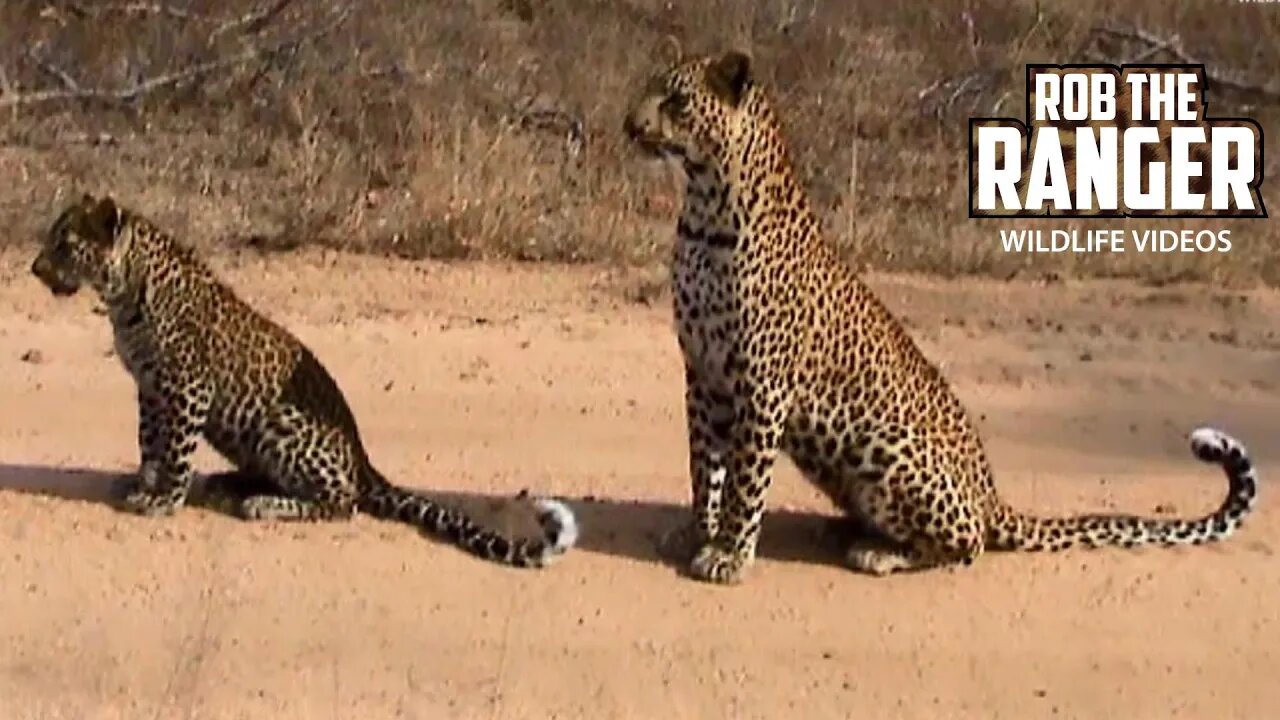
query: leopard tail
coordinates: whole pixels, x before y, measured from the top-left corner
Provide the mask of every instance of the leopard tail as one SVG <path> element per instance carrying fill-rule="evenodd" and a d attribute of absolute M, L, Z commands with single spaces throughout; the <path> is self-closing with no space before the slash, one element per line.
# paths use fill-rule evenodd
<path fill-rule="evenodd" d="M 1028 551 L 1060 551 L 1079 545 L 1089 547 L 1161 545 L 1166 546 L 1197 545 L 1226 539 L 1237 531 L 1257 502 L 1257 474 L 1246 448 L 1239 440 L 1217 429 L 1202 426 L 1190 434 L 1190 446 L 1194 455 L 1202 461 L 1220 466 L 1226 474 L 1229 485 L 1225 499 L 1216 511 L 1196 519 L 1157 519 L 1126 515 L 1090 514 L 1057 518 L 1043 518 L 1021 513 L 1002 504 L 993 513 L 987 545 L 993 549 Z"/>
<path fill-rule="evenodd" d="M 531 568 L 548 566 L 576 544 L 579 532 L 577 520 L 571 509 L 563 501 L 547 498 L 535 498 L 531 500 L 538 513 L 538 520 L 545 534 L 539 538 L 510 538 L 480 525 L 460 510 L 446 506 L 428 497 L 392 484 L 372 466 L 367 466 L 366 489 L 357 505 L 360 511 L 380 519 L 400 521 L 420 528 L 430 536 L 445 540 L 480 558 L 515 567 Z"/>

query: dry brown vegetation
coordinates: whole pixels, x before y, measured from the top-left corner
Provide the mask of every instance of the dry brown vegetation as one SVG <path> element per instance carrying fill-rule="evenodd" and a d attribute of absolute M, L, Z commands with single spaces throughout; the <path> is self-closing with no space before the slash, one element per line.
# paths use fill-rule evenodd
<path fill-rule="evenodd" d="M 1211 113 L 1256 116 L 1271 138 L 1280 137 L 1275 87 L 1280 86 L 1280 6 L 1215 0 L 1045 3 L 988 1 L 920 3 L 873 0 L 586 0 L 360 1 L 345 5 L 283 0 L 62 1 L 14 0 L 0 4 L 0 163 L 0 219 L 10 231 L 6 242 L 28 242 L 68 193 L 109 191 L 204 245 L 287 248 L 310 243 L 413 257 L 491 257 L 652 267 L 665 261 L 678 189 L 664 169 L 636 160 L 620 135 L 621 114 L 665 34 L 677 36 L 688 51 L 749 47 L 782 110 L 797 161 L 832 235 L 853 261 L 878 268 L 1007 276 L 1023 271 L 1280 284 L 1280 232 L 1271 220 L 1229 222 L 1236 248 L 1228 256 L 1025 257 L 1000 253 L 995 223 L 969 220 L 966 211 L 966 118 L 971 114 L 1021 114 L 1024 63 L 1080 61 L 1086 49 L 1116 62 L 1134 58 L 1143 48 L 1117 39 L 1091 44 L 1091 31 L 1103 24 L 1123 24 L 1179 41 L 1178 48 L 1257 91 L 1220 84 L 1210 89 Z M 79 98 L 23 102 L 42 90 Z M 1271 206 L 1280 203 L 1273 182 L 1263 190 Z M 1274 150 L 1266 174 L 1277 175 Z"/>

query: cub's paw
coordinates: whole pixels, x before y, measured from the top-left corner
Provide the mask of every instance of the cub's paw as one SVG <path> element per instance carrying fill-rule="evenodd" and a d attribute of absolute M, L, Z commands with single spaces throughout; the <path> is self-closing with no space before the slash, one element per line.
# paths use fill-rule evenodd
<path fill-rule="evenodd" d="M 742 582 L 753 560 L 752 556 L 727 550 L 714 543 L 704 545 L 697 553 L 689 566 L 690 574 L 698 579 L 720 585 L 735 585 Z"/>

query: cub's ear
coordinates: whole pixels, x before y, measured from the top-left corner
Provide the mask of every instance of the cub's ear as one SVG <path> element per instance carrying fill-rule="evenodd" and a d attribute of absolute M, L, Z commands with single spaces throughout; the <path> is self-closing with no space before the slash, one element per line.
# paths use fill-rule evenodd
<path fill-rule="evenodd" d="M 105 245 L 113 245 L 120 224 L 121 212 L 110 196 L 105 196 L 99 200 L 94 201 L 92 205 L 86 206 L 85 213 L 84 229 L 86 236 Z M 90 196 L 85 195 L 87 199 L 92 200 Z"/>
<path fill-rule="evenodd" d="M 736 107 L 741 101 L 752 81 L 751 57 L 746 53 L 738 50 L 730 50 L 707 67 L 706 76 L 709 87 L 722 99 L 730 105 Z"/>

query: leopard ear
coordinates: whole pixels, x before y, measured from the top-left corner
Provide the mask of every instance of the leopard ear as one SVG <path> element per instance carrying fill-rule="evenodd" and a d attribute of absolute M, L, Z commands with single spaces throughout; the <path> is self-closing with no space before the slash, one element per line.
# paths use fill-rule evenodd
<path fill-rule="evenodd" d="M 111 246 L 114 242 L 119 228 L 121 217 L 121 212 L 111 197 L 106 196 L 85 207 L 86 215 L 84 225 L 85 234 L 90 238 L 104 245 Z M 92 201 L 91 197 L 86 194 L 86 200 Z"/>
<path fill-rule="evenodd" d="M 674 34 L 667 34 L 663 36 L 655 50 L 656 58 L 659 64 L 669 67 L 679 64 L 682 60 L 684 56 L 682 46 L 679 39 Z"/>
<path fill-rule="evenodd" d="M 731 50 L 712 62 L 707 68 L 706 75 L 708 84 L 713 91 L 728 104 L 735 107 L 739 104 L 753 80 L 751 56 L 741 50 Z"/>

